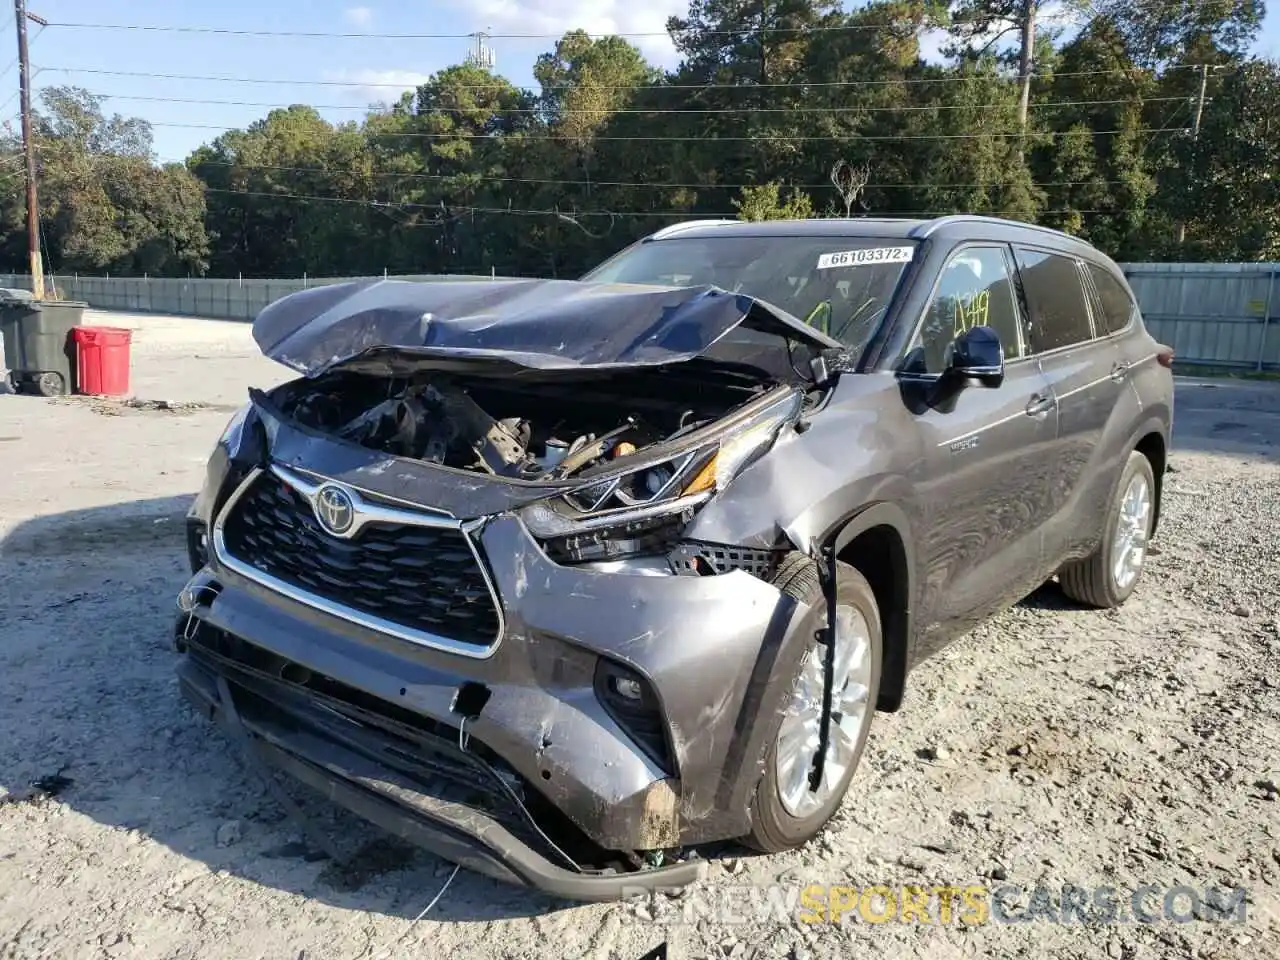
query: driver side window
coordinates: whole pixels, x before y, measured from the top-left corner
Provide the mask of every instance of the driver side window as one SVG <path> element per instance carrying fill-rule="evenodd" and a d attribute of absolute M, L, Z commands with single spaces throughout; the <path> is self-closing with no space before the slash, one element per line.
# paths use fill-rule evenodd
<path fill-rule="evenodd" d="M 949 359 L 950 347 L 955 338 L 972 327 L 983 325 L 993 328 L 1000 337 L 1006 361 L 1012 361 L 1023 355 L 1020 317 L 1011 283 L 1007 259 L 1000 247 L 969 247 L 955 253 L 943 268 L 937 288 L 906 358 L 904 372 L 920 374 L 939 374 L 945 370 Z"/>

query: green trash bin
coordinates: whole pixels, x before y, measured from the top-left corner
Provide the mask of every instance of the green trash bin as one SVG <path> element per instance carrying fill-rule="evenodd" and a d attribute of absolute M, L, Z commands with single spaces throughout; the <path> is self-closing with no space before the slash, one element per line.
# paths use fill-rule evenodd
<path fill-rule="evenodd" d="M 72 329 L 81 325 L 86 303 L 74 301 L 35 301 L 27 290 L 0 289 L 0 331 L 3 339 L 4 359 L 10 385 L 15 392 L 54 396 L 71 394 L 75 387 L 75 348 L 70 335 Z"/>

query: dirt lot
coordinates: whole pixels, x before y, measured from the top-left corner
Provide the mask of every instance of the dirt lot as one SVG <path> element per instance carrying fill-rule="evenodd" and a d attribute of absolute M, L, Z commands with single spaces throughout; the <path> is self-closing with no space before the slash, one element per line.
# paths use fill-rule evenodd
<path fill-rule="evenodd" d="M 461 871 L 424 920 L 411 923 L 449 878 L 450 866 L 397 845 L 316 799 L 307 805 L 352 856 L 343 869 L 298 858 L 289 822 L 225 740 L 191 715 L 176 691 L 169 635 L 175 594 L 185 579 L 180 519 L 201 478 L 206 453 L 248 384 L 280 379 L 285 372 L 257 356 L 244 324 L 110 317 L 137 327 L 134 383 L 142 405 L 0 396 L 0 446 L 7 468 L 0 499 L 0 957 L 299 958 L 404 956 L 620 958 L 634 960 L 665 940 L 673 957 L 907 957 L 1256 958 L 1280 955 L 1280 384 L 1183 382 L 1160 546 L 1137 594 L 1120 613 L 1074 610 L 1049 587 L 915 672 L 902 713 L 878 718 L 864 765 L 832 830 L 809 849 L 786 856 L 721 860 L 703 885 L 656 906 L 566 906 Z M 855 908 L 843 924 L 805 924 L 797 898 L 807 884 L 1036 888 L 1114 887 L 1126 922 L 1130 892 L 1151 883 L 1157 923 L 1001 922 L 872 923 Z M 1187 893 L 1164 918 L 1163 891 L 1176 886 L 1248 889 L 1243 923 L 1192 917 Z M 752 913 L 756 889 L 770 885 L 786 921 Z M 32 781 L 57 775 L 57 797 L 33 796 Z M 1025 896 L 1011 913 L 1027 917 Z"/>

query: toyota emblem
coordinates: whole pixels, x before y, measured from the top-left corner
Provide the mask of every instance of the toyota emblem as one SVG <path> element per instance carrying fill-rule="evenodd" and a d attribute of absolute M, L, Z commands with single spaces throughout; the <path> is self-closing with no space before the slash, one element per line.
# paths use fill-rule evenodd
<path fill-rule="evenodd" d="M 330 534 L 341 538 L 351 531 L 355 521 L 355 508 L 351 495 L 339 486 L 327 485 L 319 489 L 314 500 L 314 513 L 321 527 Z"/>

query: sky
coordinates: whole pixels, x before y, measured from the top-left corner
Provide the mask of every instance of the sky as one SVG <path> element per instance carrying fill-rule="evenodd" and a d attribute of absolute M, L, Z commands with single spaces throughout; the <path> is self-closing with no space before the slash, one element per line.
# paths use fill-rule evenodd
<path fill-rule="evenodd" d="M 473 44 L 466 36 L 480 29 L 491 33 L 497 71 L 519 86 L 534 87 L 532 64 L 568 29 L 628 35 L 654 65 L 673 67 L 678 59 L 664 29 L 667 16 L 686 12 L 688 0 L 256 0 L 193 3 L 189 0 L 28 0 L 28 9 L 51 23 L 49 27 L 29 26 L 30 52 L 37 98 L 41 87 L 71 84 L 106 97 L 105 112 L 140 117 L 152 122 L 157 161 L 179 160 L 226 129 L 247 126 L 274 106 L 309 102 L 331 120 L 360 119 L 371 102 L 393 100 L 444 67 L 461 62 Z M 62 26 L 75 23 L 199 27 L 227 30 L 340 33 L 343 37 L 249 36 L 226 33 L 169 32 Z M 16 128 L 18 105 L 18 68 L 12 63 L 0 76 L 0 123 Z M 1257 51 L 1268 56 L 1280 55 L 1280 14 L 1269 15 Z M 236 78 L 228 81 L 117 75 L 122 72 Z M 0 23 L 16 56 L 12 13 L 6 13 Z"/>

